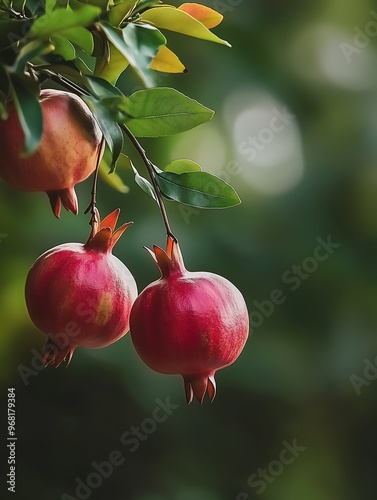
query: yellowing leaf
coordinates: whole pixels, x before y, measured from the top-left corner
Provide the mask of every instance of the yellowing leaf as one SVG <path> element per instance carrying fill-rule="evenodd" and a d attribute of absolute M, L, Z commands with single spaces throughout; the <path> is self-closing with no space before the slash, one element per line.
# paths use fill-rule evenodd
<path fill-rule="evenodd" d="M 113 85 L 115 85 L 119 77 L 124 70 L 128 67 L 129 63 L 123 54 L 110 42 L 108 44 L 108 49 L 102 57 L 97 59 L 96 67 L 94 74 L 106 80 Z"/>
<path fill-rule="evenodd" d="M 161 46 L 158 53 L 157 53 L 149 67 L 154 70 L 167 73 L 183 73 L 187 71 L 185 67 L 175 53 L 173 52 L 165 46 Z"/>
<path fill-rule="evenodd" d="M 145 22 L 150 23 L 158 28 L 165 29 L 201 39 L 214 42 L 225 45 L 230 46 L 228 42 L 219 38 L 200 22 L 189 14 L 172 6 L 164 7 L 160 6 L 146 10 L 141 16 L 141 20 Z"/>
<path fill-rule="evenodd" d="M 199 21 L 205 26 L 210 29 L 215 27 L 219 25 L 223 20 L 223 16 L 218 12 L 206 6 L 200 4 L 194 3 L 183 3 L 178 9 L 183 11 L 190 15 Z"/>

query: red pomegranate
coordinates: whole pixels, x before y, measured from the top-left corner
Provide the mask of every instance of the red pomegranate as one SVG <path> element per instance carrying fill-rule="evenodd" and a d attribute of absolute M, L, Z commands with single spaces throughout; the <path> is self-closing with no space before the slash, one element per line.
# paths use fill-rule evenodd
<path fill-rule="evenodd" d="M 85 244 L 74 243 L 62 244 L 47 251 L 38 258 L 28 273 L 25 292 L 28 311 L 34 324 L 48 336 L 43 355 L 43 360 L 46 366 L 50 364 L 58 366 L 65 360 L 68 365 L 77 346 L 92 348 L 101 348 L 113 343 L 126 334 L 129 329 L 129 318 L 131 307 L 137 296 L 137 288 L 134 278 L 126 266 L 110 252 L 120 237 L 131 223 L 125 224 L 114 232 L 119 214 L 119 209 L 113 212 L 100 223 L 98 211 L 98 223 Z"/>
<path fill-rule="evenodd" d="M 147 286 L 141 293 L 132 307 L 130 319 L 130 328 L 132 340 L 139 355 L 148 366 L 158 372 L 168 374 L 181 374 L 184 380 L 187 403 L 191 402 L 194 395 L 201 404 L 207 391 L 211 402 L 216 395 L 215 372 L 233 363 L 239 356 L 247 339 L 249 327 L 248 313 L 243 297 L 237 288 L 226 279 L 218 275 L 206 272 L 188 272 L 185 268 L 179 245 L 172 237 L 168 237 L 166 252 L 154 245 L 154 252 L 150 252 L 161 272 L 161 278 Z"/>
<path fill-rule="evenodd" d="M 14 103 L 10 103 L 8 109 L 8 116 L 6 120 L 0 120 L 0 134 L 1 138 L 0 147 L 0 176 L 13 187 L 25 191 L 45 191 L 49 197 L 54 214 L 59 217 L 62 204 L 68 210 L 78 214 L 78 204 L 74 186 L 88 177 L 95 169 L 98 158 L 104 151 L 99 152 L 102 134 L 91 112 L 85 103 L 77 96 L 67 92 L 56 90 L 41 90 L 40 99 L 43 121 L 43 131 L 41 141 L 37 149 L 32 155 L 25 157 L 21 155 L 24 142 L 24 135 Z"/>

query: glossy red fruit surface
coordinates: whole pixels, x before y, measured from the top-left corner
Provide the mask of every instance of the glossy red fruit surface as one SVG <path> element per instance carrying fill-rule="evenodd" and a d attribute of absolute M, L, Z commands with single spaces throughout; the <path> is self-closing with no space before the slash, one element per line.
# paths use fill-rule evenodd
<path fill-rule="evenodd" d="M 130 327 L 132 340 L 139 355 L 148 366 L 158 372 L 169 374 L 181 374 L 184 379 L 187 402 L 191 402 L 194 395 L 201 403 L 207 391 L 211 401 L 216 395 L 215 372 L 233 363 L 239 356 L 247 340 L 249 328 L 249 320 L 246 304 L 239 290 L 228 280 L 218 275 L 206 272 L 189 272 L 185 268 L 178 244 L 173 238 L 169 237 L 166 252 L 155 245 L 151 254 L 161 271 L 161 278 L 147 286 L 141 293 L 132 307 L 130 319 Z"/>
<path fill-rule="evenodd" d="M 102 134 L 91 112 L 85 103 L 76 95 L 61 90 L 41 90 L 40 99 L 43 121 L 43 131 L 41 141 L 35 152 L 31 156 L 23 157 L 22 152 L 24 141 L 24 136 L 14 104 L 10 103 L 8 109 L 8 116 L 6 120 L 0 120 L 0 134 L 2 139 L 0 143 L 0 177 L 16 189 L 32 192 L 37 191 L 44 191 L 48 194 L 54 214 L 59 218 L 62 204 L 68 210 L 76 214 L 78 210 L 78 204 L 74 186 L 85 179 L 95 170 L 100 151 Z"/>
<path fill-rule="evenodd" d="M 45 365 L 52 364 L 57 366 L 65 360 L 68 364 L 76 347 L 101 348 L 113 343 L 126 334 L 129 329 L 129 318 L 131 307 L 137 296 L 137 288 L 134 278 L 126 266 L 112 254 L 112 248 L 130 224 L 125 224 L 114 232 L 120 210 L 116 210 L 108 216 L 95 228 L 86 244 L 72 243 L 60 245 L 42 254 L 36 261 L 29 272 L 26 283 L 26 303 L 31 319 L 38 328 L 49 337 L 43 351 Z"/>

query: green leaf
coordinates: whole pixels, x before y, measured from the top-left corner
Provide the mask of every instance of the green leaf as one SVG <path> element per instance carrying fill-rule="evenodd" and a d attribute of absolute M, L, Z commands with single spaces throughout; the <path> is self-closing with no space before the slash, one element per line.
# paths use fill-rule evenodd
<path fill-rule="evenodd" d="M 36 15 L 37 12 L 43 12 L 43 6 L 44 8 L 43 2 L 42 2 L 39 0 L 26 0 L 26 6 L 27 8 L 33 16 Z"/>
<path fill-rule="evenodd" d="M 12 74 L 10 75 L 11 83 L 11 92 L 24 134 L 25 138 L 23 153 L 24 155 L 32 154 L 37 148 L 40 142 L 43 127 L 42 118 L 42 112 L 39 101 L 35 94 L 36 88 L 35 81 L 24 75 Z"/>
<path fill-rule="evenodd" d="M 92 5 L 97 6 L 101 8 L 101 10 L 105 12 L 107 10 L 110 3 L 110 0 L 81 0 L 83 4 L 84 3 L 89 3 Z"/>
<path fill-rule="evenodd" d="M 139 0 L 139 2 L 136 9 L 135 8 L 134 14 L 135 14 L 145 9 L 158 4 L 161 2 L 158 0 Z"/>
<path fill-rule="evenodd" d="M 200 166 L 195 162 L 191 160 L 187 159 L 177 159 L 168 164 L 164 169 L 164 172 L 172 172 L 178 174 L 193 172 L 202 170 Z"/>
<path fill-rule="evenodd" d="M 158 137 L 171 135 L 183 132 L 193 128 L 212 119 L 214 112 L 200 104 L 196 101 L 173 89 L 169 88 L 156 88 L 138 91 L 131 95 L 127 101 L 125 100 L 119 104 L 119 109 L 130 116 L 125 121 L 127 125 L 133 134 L 139 137 Z"/>
<path fill-rule="evenodd" d="M 57 1 L 58 0 L 46 0 L 45 3 L 45 12 L 47 13 L 51 13 L 54 9 L 56 5 Z"/>
<path fill-rule="evenodd" d="M 147 87 L 153 85 L 152 72 L 149 67 L 160 46 L 166 44 L 166 39 L 157 29 L 150 26 L 129 24 L 122 30 L 114 28 L 106 22 L 102 22 L 101 26 L 109 41 L 120 51 L 143 81 Z"/>
<path fill-rule="evenodd" d="M 77 27 L 68 29 L 61 32 L 61 36 L 65 37 L 71 42 L 82 49 L 88 54 L 91 55 L 94 49 L 94 42 L 92 33 L 86 28 L 79 26 Z"/>
<path fill-rule="evenodd" d="M 123 134 L 119 126 L 114 119 L 112 113 L 104 103 L 90 96 L 83 96 L 83 100 L 87 103 L 97 119 L 98 124 L 101 129 L 112 155 L 111 166 L 111 172 L 115 170 L 116 163 L 122 149 L 124 140 L 123 138 Z"/>
<path fill-rule="evenodd" d="M 110 24 L 117 27 L 126 19 L 131 15 L 135 7 L 138 3 L 138 0 L 125 0 L 113 6 L 109 12 L 108 17 Z"/>
<path fill-rule="evenodd" d="M 29 19 L 25 20 L 9 20 L 5 21 L 0 19 L 0 45 L 2 49 L 6 48 L 22 39 L 27 33 L 30 24 L 30 20 Z"/>
<path fill-rule="evenodd" d="M 13 0 L 12 5 L 12 6 L 15 11 L 23 14 L 24 12 L 24 11 L 26 0 Z"/>
<path fill-rule="evenodd" d="M 91 93 L 99 99 L 104 99 L 114 97 L 125 97 L 120 90 L 102 78 L 96 76 L 86 75 L 86 86 Z"/>
<path fill-rule="evenodd" d="M 94 74 L 106 80 L 111 84 L 115 85 L 118 79 L 124 70 L 128 67 L 129 63 L 125 57 L 111 42 L 107 41 L 107 47 L 103 55 L 97 58 L 95 70 Z"/>
<path fill-rule="evenodd" d="M 230 47 L 230 44 L 226 41 L 219 38 L 200 22 L 182 10 L 180 10 L 170 6 L 163 6 L 150 9 L 141 14 L 141 20 L 147 22 L 161 29 L 166 29 L 197 38 L 222 44 Z"/>
<path fill-rule="evenodd" d="M 131 166 L 135 176 L 135 181 L 138 186 L 147 194 L 151 197 L 158 203 L 158 201 L 155 192 L 151 183 L 146 179 L 140 175 L 134 166 L 131 161 Z"/>
<path fill-rule="evenodd" d="M 51 52 L 54 50 L 54 46 L 50 42 L 33 41 L 22 47 L 19 52 L 13 67 L 15 72 L 22 73 L 23 75 L 26 63 L 34 58 Z"/>
<path fill-rule="evenodd" d="M 153 85 L 153 80 L 149 66 L 158 52 L 160 47 L 166 44 L 167 41 L 163 34 L 157 29 L 151 26 L 145 25 L 136 25 L 130 22 L 122 31 L 124 40 L 130 49 L 129 54 L 127 58 L 131 65 L 141 78 L 147 82 L 150 80 Z"/>
<path fill-rule="evenodd" d="M 1 89 L 0 92 L 0 119 L 2 119 L 6 118 L 6 106 L 7 96 Z"/>
<path fill-rule="evenodd" d="M 184 173 L 179 175 L 171 172 L 156 172 L 156 180 L 163 194 L 169 198 L 184 204 L 200 208 L 228 208 L 240 204 L 240 200 L 236 192 L 231 186 L 221 179 L 206 172 L 196 172 Z"/>
<path fill-rule="evenodd" d="M 85 27 L 94 22 L 101 12 L 100 8 L 90 5 L 86 5 L 76 10 L 60 8 L 55 10 L 40 17 L 35 20 L 31 28 L 29 35 L 32 37 L 39 39 L 46 39 L 53 35 L 71 28 L 80 27 Z"/>
<path fill-rule="evenodd" d="M 69 61 L 76 59 L 76 52 L 75 48 L 71 42 L 65 38 L 61 36 L 57 35 L 51 37 L 51 42 L 54 44 L 55 48 L 54 52 L 64 58 L 64 60 Z"/>

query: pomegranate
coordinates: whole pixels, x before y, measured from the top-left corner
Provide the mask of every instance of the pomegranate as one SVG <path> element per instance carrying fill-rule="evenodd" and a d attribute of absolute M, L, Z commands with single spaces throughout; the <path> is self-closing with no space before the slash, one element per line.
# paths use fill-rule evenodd
<path fill-rule="evenodd" d="M 100 223 L 98 211 L 96 223 L 86 244 L 74 243 L 62 244 L 47 251 L 36 260 L 28 274 L 25 291 L 27 308 L 34 324 L 48 336 L 43 353 L 43 360 L 46 366 L 50 364 L 58 366 L 65 360 L 68 365 L 77 346 L 92 348 L 101 348 L 113 343 L 126 334 L 129 329 L 129 317 L 132 304 L 138 295 L 135 281 L 129 270 L 119 259 L 112 255 L 112 249 L 122 234 L 132 223 L 124 224 L 114 232 L 120 210 L 113 211 Z"/>
<path fill-rule="evenodd" d="M 91 112 L 87 106 L 78 96 L 64 91 L 54 90 L 41 90 L 40 99 L 43 121 L 43 131 L 41 141 L 37 149 L 32 155 L 25 157 L 21 156 L 24 140 L 24 136 L 16 109 L 12 101 L 8 107 L 8 116 L 6 120 L 0 120 L 0 155 L 1 159 L 0 170 L 0 176 L 13 187 L 25 191 L 45 191 L 49 197 L 53 212 L 59 218 L 62 204 L 68 211 L 78 214 L 78 204 L 74 186 L 88 177 L 95 169 L 97 163 L 103 152 L 99 150 L 101 144 L 102 134 Z"/>
<path fill-rule="evenodd" d="M 149 251 L 160 269 L 161 278 L 147 286 L 141 293 L 132 307 L 130 319 L 130 328 L 132 340 L 139 355 L 148 366 L 158 372 L 168 374 L 179 374 L 183 375 L 187 402 L 191 403 L 194 395 L 201 404 L 207 391 L 211 402 L 216 395 L 215 372 L 231 364 L 238 358 L 247 340 L 249 325 L 248 314 L 245 302 L 239 290 L 226 279 L 218 275 L 206 272 L 188 272 L 185 268 L 181 252 L 177 241 L 169 236 L 166 251 L 154 245 L 154 252 Z"/>

